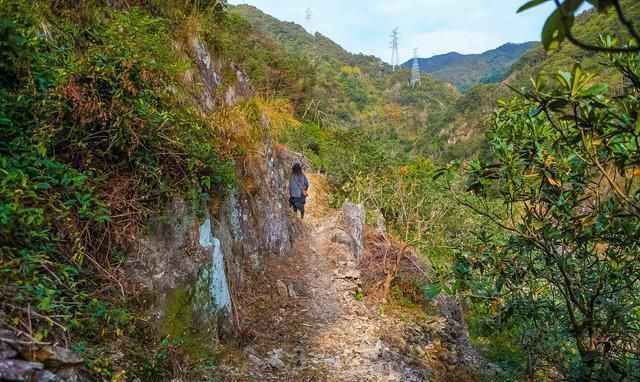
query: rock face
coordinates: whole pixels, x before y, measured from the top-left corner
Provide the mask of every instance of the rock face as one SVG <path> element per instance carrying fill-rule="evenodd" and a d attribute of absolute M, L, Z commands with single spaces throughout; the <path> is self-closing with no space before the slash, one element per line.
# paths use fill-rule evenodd
<path fill-rule="evenodd" d="M 211 295 L 213 296 L 217 306 L 221 310 L 227 310 L 230 314 L 231 306 L 231 302 L 225 272 L 223 255 L 221 249 L 221 245 L 219 240 L 212 236 L 211 219 L 206 219 L 199 229 L 199 243 L 201 247 L 211 253 L 212 262 L 210 270 L 211 275 L 210 280 Z"/>
<path fill-rule="evenodd" d="M 202 88 L 200 94 L 200 102 L 201 110 L 204 114 L 214 111 L 215 105 L 216 91 L 222 80 L 221 70 L 221 66 L 220 62 L 215 62 L 210 55 L 206 46 L 197 40 L 192 40 L 192 47 L 195 51 L 196 57 L 196 63 L 202 79 Z"/>
<path fill-rule="evenodd" d="M 374 210 L 373 212 L 372 210 L 373 216 L 373 222 L 372 233 L 377 236 L 384 238 L 387 234 L 386 227 L 386 222 L 384 217 L 382 213 L 378 210 Z"/>
<path fill-rule="evenodd" d="M 270 254 L 277 255 L 287 255 L 291 254 L 292 236 L 295 233 L 288 215 L 288 199 L 284 171 L 279 158 L 274 154 L 269 133 L 265 132 L 266 137 L 261 146 L 263 155 L 259 158 L 253 158 L 248 166 L 243 168 L 238 167 L 238 174 L 243 174 L 245 179 L 250 179 L 259 186 L 252 190 L 239 190 L 228 194 L 214 224 L 214 233 L 232 241 L 240 247 L 239 251 L 243 253 L 252 253 L 261 256 Z"/>
<path fill-rule="evenodd" d="M 313 166 L 311 162 L 307 157 L 300 153 L 290 150 L 286 148 L 282 148 L 281 152 L 278 154 L 282 161 L 284 166 L 285 170 L 291 171 L 292 166 L 297 163 L 302 165 L 304 171 L 312 171 L 314 170 Z"/>
<path fill-rule="evenodd" d="M 209 205 L 190 206 L 181 200 L 175 200 L 151 228 L 151 233 L 142 239 L 138 255 L 129 257 L 126 266 L 127 273 L 137 282 L 144 285 L 152 297 L 151 307 L 165 333 L 174 336 L 184 336 L 186 345 L 198 348 L 203 344 L 213 347 L 221 337 L 234 334 L 232 297 L 234 291 L 245 283 L 247 270 L 259 270 L 265 256 L 286 256 L 291 254 L 293 237 L 296 232 L 288 215 L 285 177 L 280 158 L 273 152 L 270 122 L 264 115 L 262 121 L 263 130 L 259 153 L 236 161 L 236 172 L 241 184 L 252 184 L 254 187 L 239 187 L 216 193 L 210 198 L 223 198 Z M 194 39 L 191 49 L 198 71 L 186 80 L 202 86 L 199 96 L 194 100 L 203 116 L 213 112 L 223 103 L 230 107 L 255 95 L 253 87 L 245 72 L 232 64 L 220 62 L 212 57 L 204 44 Z M 236 81 L 221 88 L 223 73 L 234 73 Z M 296 295 L 294 290 L 286 289 L 286 295 Z"/>
<path fill-rule="evenodd" d="M 347 202 L 343 206 L 342 211 L 344 230 L 353 240 L 352 248 L 357 260 L 361 258 L 364 250 L 364 239 L 365 217 L 365 210 L 363 204 L 355 204 Z"/>
<path fill-rule="evenodd" d="M 443 317 L 445 318 L 446 322 L 445 332 L 449 335 L 445 337 L 448 337 L 452 343 L 456 345 L 457 355 L 461 363 L 472 366 L 478 366 L 482 364 L 486 364 L 486 360 L 482 359 L 473 347 L 470 342 L 467 326 L 464 320 L 462 308 L 456 301 L 454 297 L 440 294 L 437 300 L 437 304 Z"/>
<path fill-rule="evenodd" d="M 240 68 L 234 65 L 232 66 L 235 71 L 236 77 L 236 84 L 230 86 L 226 89 L 224 98 L 227 106 L 233 106 L 242 99 L 250 95 L 254 95 L 255 91 L 251 82 L 247 74 Z"/>

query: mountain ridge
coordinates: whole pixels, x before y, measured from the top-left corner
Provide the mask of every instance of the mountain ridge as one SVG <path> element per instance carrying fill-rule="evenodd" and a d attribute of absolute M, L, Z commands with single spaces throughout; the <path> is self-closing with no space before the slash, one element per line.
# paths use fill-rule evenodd
<path fill-rule="evenodd" d="M 511 65 L 515 62 L 524 54 L 536 46 L 537 42 L 531 41 L 522 43 L 507 43 L 495 48 L 481 53 L 463 54 L 455 51 L 426 58 L 418 58 L 421 71 L 431 74 L 434 78 L 454 84 L 460 91 L 464 92 L 474 85 L 490 83 L 497 83 L 503 80 L 509 72 Z M 402 63 L 403 67 L 412 67 L 412 59 Z"/>

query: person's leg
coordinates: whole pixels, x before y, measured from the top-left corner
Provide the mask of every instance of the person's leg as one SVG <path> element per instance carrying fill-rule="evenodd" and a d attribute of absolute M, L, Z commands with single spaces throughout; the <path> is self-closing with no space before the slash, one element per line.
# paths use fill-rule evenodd
<path fill-rule="evenodd" d="M 301 215 L 301 219 L 305 218 L 304 217 L 305 208 L 304 210 L 304 204 L 303 204 L 300 209 Z"/>

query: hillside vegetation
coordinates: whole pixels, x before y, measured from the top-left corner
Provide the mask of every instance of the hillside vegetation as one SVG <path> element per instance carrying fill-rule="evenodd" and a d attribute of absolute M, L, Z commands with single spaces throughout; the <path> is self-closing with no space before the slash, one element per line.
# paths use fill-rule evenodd
<path fill-rule="evenodd" d="M 219 2 L 143 2 L 110 6 L 97 2 L 65 2 L 2 0 L 0 4 L 0 263 L 0 329 L 20 333 L 29 349 L 38 344 L 57 344 L 71 347 L 85 358 L 90 375 L 100 380 L 127 380 L 121 370 L 144 380 L 165 380 L 171 371 L 166 355 L 180 347 L 180 338 L 168 338 L 148 315 L 146 298 L 137 284 L 123 273 L 125 261 L 140 250 L 140 238 L 150 232 L 169 202 L 180 199 L 193 211 L 199 211 L 239 186 L 232 162 L 253 152 L 261 139 L 262 113 L 268 114 L 276 131 L 279 123 L 294 121 L 290 101 L 262 95 L 245 101 L 232 109 L 222 108 L 210 114 L 201 100 L 204 85 L 193 81 L 198 69 L 193 56 L 195 39 L 215 49 L 221 59 L 235 57 L 239 48 L 248 54 L 256 43 L 249 34 L 247 23 L 227 15 Z M 269 87 L 272 74 L 285 73 L 287 62 L 262 60 L 255 73 L 257 86 Z M 294 76 L 282 74 L 282 85 L 295 100 L 297 86 L 306 86 Z M 224 66 L 220 88 L 225 91 L 237 73 L 233 67 Z M 222 105 L 224 92 L 220 90 L 214 103 Z M 196 370 L 189 379 L 201 379 Z M 264 49 L 263 59 L 272 53 Z"/>
<path fill-rule="evenodd" d="M 578 60 L 586 71 L 598 73 L 597 81 L 609 83 L 609 94 L 616 95 L 622 94 L 629 84 L 622 74 L 613 67 L 606 65 L 608 61 L 606 54 L 581 49 L 566 41 L 555 50 L 547 54 L 541 44 L 535 45 L 515 61 L 500 84 L 489 84 L 472 87 L 458 100 L 449 113 L 451 121 L 444 129 L 443 134 L 451 144 L 446 146 L 445 159 L 468 158 L 484 149 L 484 134 L 488 127 L 487 119 L 498 99 L 508 99 L 515 94 L 509 87 L 518 88 L 528 85 L 531 79 L 540 76 L 546 80 L 551 79 L 556 70 L 568 70 Z M 629 35 L 617 18 L 614 11 L 610 9 L 604 13 L 592 9 L 579 14 L 572 30 L 576 37 L 594 44 L 598 43 L 600 35 L 618 36 L 621 43 L 628 41 Z M 640 3 L 632 0 L 624 0 L 620 2 L 631 20 L 640 20 Z"/>
<path fill-rule="evenodd" d="M 455 86 L 425 73 L 420 87 L 408 87 L 409 68 L 393 69 L 375 57 L 351 54 L 321 34 L 310 35 L 299 25 L 280 21 L 248 5 L 232 6 L 217 0 L 48 1 L 0 0 L 0 344 L 26 361 L 49 361 L 53 347 L 63 346 L 82 356 L 81 367 L 91 379 L 109 381 L 234 380 L 229 364 L 248 362 L 284 374 L 281 363 L 251 359 L 255 338 L 271 338 L 276 359 L 280 340 L 299 345 L 317 302 L 278 279 L 300 271 L 336 310 L 322 313 L 324 329 L 341 313 L 344 343 L 353 343 L 354 322 L 368 322 L 354 312 L 344 312 L 324 292 L 347 279 L 368 279 L 365 292 L 355 281 L 343 295 L 354 309 L 367 302 L 373 322 L 395 320 L 430 327 L 402 334 L 420 338 L 410 351 L 432 360 L 441 348 L 467 339 L 466 320 L 474 347 L 495 366 L 489 377 L 485 367 L 465 371 L 465 379 L 483 381 L 640 381 L 640 97 L 640 47 L 630 34 L 640 23 L 640 4 L 634 0 L 593 0 L 594 9 L 572 19 L 584 1 L 566 0 L 542 29 L 544 46 L 536 45 L 515 62 L 503 82 L 469 86 L 463 95 Z M 346 201 L 363 204 L 352 209 L 365 212 L 377 252 L 366 265 L 349 259 L 351 276 L 329 272 L 334 265 L 324 258 L 322 270 L 291 263 L 295 255 L 283 260 L 280 236 L 272 244 L 279 250 L 263 254 L 253 246 L 240 256 L 221 255 L 218 271 L 237 277 L 238 285 L 219 282 L 231 290 L 234 335 L 216 337 L 224 324 L 202 320 L 207 337 L 189 329 L 196 308 L 209 309 L 176 284 L 167 283 L 172 297 L 164 316 L 150 308 L 157 296 L 134 277 L 147 265 L 137 261 L 146 237 L 152 234 L 180 242 L 163 228 L 183 218 L 169 207 L 179 206 L 210 226 L 225 212 L 231 216 L 222 234 L 241 238 L 229 246 L 273 239 L 263 225 L 300 235 L 298 253 L 306 259 L 323 255 L 310 245 L 339 240 L 342 222 L 328 210 Z M 324 215 L 314 210 L 303 223 L 286 214 L 285 179 L 274 152 L 300 159 L 293 151 L 299 151 L 327 175 L 315 176 Z M 448 312 L 458 323 L 454 330 L 441 322 L 432 302 L 444 299 L 457 308 L 453 295 L 465 309 Z M 407 348 L 402 337 L 372 339 L 373 361 L 390 353 L 383 341 Z M 194 248 L 179 251 L 164 248 L 176 262 L 193 268 Z M 263 222 L 234 205 L 281 208 L 280 216 L 264 211 Z M 599 54 L 559 40 L 569 34 L 598 46 Z M 214 239 L 196 223 L 194 236 L 216 256 Z M 455 74 L 463 81 L 503 78 L 501 73 Z M 304 299 L 303 311 L 286 299 L 287 310 L 276 311 L 277 297 Z M 284 312 L 300 313 L 300 330 L 291 331 Z M 280 332 L 252 333 L 244 318 Z M 193 289 L 205 295 L 224 289 L 205 284 Z M 325 235 L 315 243 L 296 229 Z M 453 357 L 440 365 L 445 373 L 460 359 Z M 214 266 L 188 280 L 195 286 Z M 157 278 L 176 269 L 167 261 Z M 242 236 L 241 226 L 251 226 L 253 237 Z M 394 364 L 402 370 L 406 363 L 401 353 Z M 308 380 L 323 380 L 314 370 Z"/>

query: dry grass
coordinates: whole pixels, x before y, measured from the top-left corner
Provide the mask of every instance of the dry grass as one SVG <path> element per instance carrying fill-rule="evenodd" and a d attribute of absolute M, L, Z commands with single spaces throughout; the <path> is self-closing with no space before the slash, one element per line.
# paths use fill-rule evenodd
<path fill-rule="evenodd" d="M 310 185 L 309 192 L 309 196 L 307 200 L 306 216 L 314 220 L 318 220 L 324 218 L 330 211 L 329 204 L 332 192 L 329 184 L 327 180 L 323 175 L 311 173 L 306 174 Z"/>
<path fill-rule="evenodd" d="M 283 130 L 287 128 L 296 128 L 301 126 L 301 123 L 294 117 L 294 109 L 290 101 L 284 98 L 269 97 L 263 96 L 257 96 L 255 99 L 256 104 L 263 114 L 263 115 L 269 122 L 273 134 L 277 135 Z"/>
<path fill-rule="evenodd" d="M 360 262 L 364 292 L 370 298 L 377 301 L 383 297 L 383 284 L 389 270 L 395 262 L 401 251 L 404 247 L 404 243 L 392 237 L 384 237 L 376 235 L 367 235 L 365 253 Z M 396 286 L 402 293 L 404 297 L 415 303 L 420 304 L 424 303 L 421 291 L 416 287 L 429 281 L 425 273 L 429 274 L 429 267 L 410 248 L 405 250 L 404 255 L 399 264 L 397 277 L 393 281 L 392 286 Z"/>
<path fill-rule="evenodd" d="M 286 128 L 296 128 L 302 124 L 293 115 L 293 108 L 288 100 L 280 98 L 269 98 L 261 96 L 257 96 L 250 100 L 239 103 L 233 106 L 222 106 L 209 116 L 209 124 L 215 134 L 221 136 L 228 150 L 232 151 L 239 148 L 250 155 L 259 153 L 259 143 L 271 135 L 275 135 Z"/>
<path fill-rule="evenodd" d="M 232 107 L 228 107 L 224 106 L 219 109 L 209 117 L 210 126 L 216 134 L 221 136 L 227 141 L 227 145 L 233 143 L 245 145 L 251 142 L 257 142 L 262 135 L 260 127 L 253 123 L 247 118 L 248 112 L 246 103 L 241 103 Z"/>

